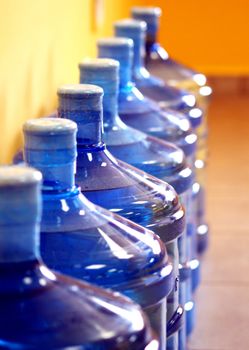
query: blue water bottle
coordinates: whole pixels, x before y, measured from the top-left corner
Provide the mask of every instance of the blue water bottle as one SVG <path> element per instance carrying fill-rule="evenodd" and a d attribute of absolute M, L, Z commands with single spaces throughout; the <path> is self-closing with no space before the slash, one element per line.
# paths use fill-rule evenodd
<path fill-rule="evenodd" d="M 194 108 L 196 108 L 196 99 L 194 95 L 184 90 L 181 90 L 170 86 L 161 79 L 155 76 L 152 76 L 146 68 L 144 63 L 145 53 L 145 38 L 147 27 L 146 22 L 134 19 L 123 19 L 125 20 L 120 20 L 114 23 L 115 36 L 131 38 L 134 42 L 134 46 L 133 69 L 132 68 L 133 79 L 139 89 L 144 95 L 158 102 L 161 108 L 170 108 L 184 112 L 190 117 L 191 122 L 195 123 L 201 123 L 202 117 L 202 111 L 197 108 L 198 112 L 193 112 L 198 114 L 194 119 L 190 112 Z"/>
<path fill-rule="evenodd" d="M 118 108 L 120 116 L 125 123 L 149 134 L 171 142 L 182 148 L 189 162 L 193 167 L 196 147 L 196 136 L 190 128 L 189 122 L 187 118 L 178 113 L 171 114 L 171 113 L 165 115 L 164 112 L 154 109 L 153 103 L 142 95 L 131 80 L 131 70 L 133 51 L 132 52 L 133 44 L 130 39 L 120 38 L 107 38 L 98 40 L 98 53 L 100 57 L 110 57 L 120 61 L 120 75 L 119 98 Z M 192 187 L 192 195 L 189 190 L 188 196 L 181 196 L 188 208 L 187 214 L 188 218 L 188 236 L 191 241 L 191 251 L 188 255 L 192 261 L 191 265 L 193 280 L 193 289 L 195 290 L 199 282 L 200 266 L 196 256 L 197 255 L 196 248 L 196 196 L 193 190 L 196 191 L 196 182 Z M 163 174 L 152 168 L 151 162 L 145 170 L 145 164 L 143 164 L 143 170 L 163 179 Z M 108 134 L 114 134 L 110 128 L 105 127 L 107 140 L 109 146 L 115 142 L 113 138 L 108 138 Z M 139 134 L 133 131 L 132 135 L 133 139 Z M 126 124 L 123 133 L 128 133 L 128 128 Z M 169 183 L 176 187 L 171 178 Z M 111 105 L 105 102 L 104 97 L 104 105 Z M 121 124 L 119 123 L 120 127 L 115 129 L 120 130 Z M 180 191 L 176 188 L 179 193 L 185 192 Z M 120 135 L 118 138 L 120 143 Z M 128 156 L 129 160 L 132 157 Z"/>
<path fill-rule="evenodd" d="M 136 19 L 145 21 L 147 25 L 146 40 L 146 49 L 145 60 L 147 68 L 153 75 L 158 76 L 171 86 L 187 90 L 195 95 L 198 104 L 204 113 L 201 123 L 194 125 L 198 136 L 198 143 L 196 161 L 196 169 L 198 184 L 196 185 L 198 205 L 197 220 L 197 239 L 199 253 L 202 253 L 207 248 L 208 240 L 208 227 L 206 223 L 205 212 L 205 167 L 207 160 L 207 112 L 212 90 L 207 84 L 207 79 L 205 75 L 194 70 L 186 66 L 171 58 L 166 50 L 160 44 L 157 40 L 157 34 L 159 26 L 159 21 L 161 14 L 161 9 L 157 7 L 141 7 L 132 7 L 132 16 Z"/>
<path fill-rule="evenodd" d="M 184 231 L 185 221 L 184 211 L 175 192 L 171 186 L 115 158 L 106 148 L 102 135 L 103 129 L 102 102 L 103 90 L 98 86 L 81 84 L 61 87 L 58 91 L 59 101 L 58 113 L 60 117 L 72 119 L 78 123 L 77 146 L 78 155 L 77 160 L 76 181 L 81 187 L 83 194 L 94 203 L 102 206 L 145 227 L 153 230 L 167 245 L 168 251 L 176 257 L 178 256 L 177 237 Z M 168 301 L 167 308 L 167 315 L 169 324 L 173 321 L 175 326 L 182 310 L 177 308 L 178 298 Z"/>
<path fill-rule="evenodd" d="M 198 104 L 205 113 L 206 114 L 212 92 L 212 89 L 207 84 L 207 79 L 205 75 L 183 64 L 172 58 L 166 50 L 166 49 L 161 46 L 157 39 L 160 24 L 159 23 L 162 11 L 159 7 L 147 6 L 136 6 L 131 8 L 131 13 L 133 18 L 141 21 L 145 21 L 147 25 L 145 51 L 145 62 L 146 66 L 151 73 L 156 76 L 160 76 L 168 85 L 188 91 L 196 96 Z"/>
<path fill-rule="evenodd" d="M 196 99 L 193 94 L 167 85 L 163 80 L 151 75 L 144 65 L 145 47 L 145 38 L 147 26 L 145 22 L 133 19 L 129 19 L 125 20 L 122 20 L 115 23 L 115 35 L 118 36 L 131 38 L 134 42 L 133 76 L 134 81 L 143 94 L 157 102 L 163 110 L 170 108 L 184 113 L 189 119 L 192 126 L 196 129 L 202 129 L 205 121 L 203 123 L 203 112 L 198 108 L 196 108 Z M 197 231 L 199 234 L 199 252 L 206 249 L 208 237 L 208 227 L 205 222 L 204 213 L 205 209 L 204 204 L 204 187 L 203 170 L 205 163 L 202 159 L 206 157 L 203 153 L 205 146 L 200 146 L 199 149 L 198 160 L 195 156 L 192 160 L 198 174 L 197 182 L 193 190 L 193 194 L 196 198 L 196 219 L 198 227 Z M 199 146 L 201 145 L 206 136 L 200 138 Z"/>
<path fill-rule="evenodd" d="M 100 57 L 110 57 L 116 59 L 120 62 L 120 77 L 119 100 L 119 114 L 123 121 L 129 125 L 145 132 L 149 134 L 171 142 L 182 148 L 190 164 L 194 165 L 196 140 L 196 136 L 190 128 L 188 119 L 181 114 L 177 113 L 165 115 L 162 111 L 155 110 L 151 101 L 145 98 L 131 81 L 131 68 L 133 52 L 132 49 L 133 45 L 131 40 L 123 38 L 109 38 L 98 40 L 98 53 Z M 185 197 L 185 202 L 189 202 L 188 218 L 188 235 L 192 237 L 192 246 L 190 255 L 193 262 L 191 266 L 193 270 L 193 289 L 195 290 L 199 282 L 199 263 L 196 257 L 197 253 L 196 248 L 196 197 L 196 192 L 197 184 L 193 183 L 191 201 Z"/>
<path fill-rule="evenodd" d="M 157 341 L 153 336 L 139 307 L 128 299 L 91 285 L 54 272 L 47 267 L 40 258 L 39 245 L 39 228 L 41 209 L 41 200 L 40 193 L 41 173 L 31 168 L 14 166 L 10 167 L 0 167 L 0 296 L 0 349 L 27 349 L 48 350 L 57 349 L 66 350 L 73 349 L 86 350 L 135 349 L 158 349 Z"/>
<path fill-rule="evenodd" d="M 143 96 L 143 95 L 132 80 L 132 74 L 131 72 L 134 48 L 132 39 L 116 37 L 117 38 L 106 38 L 98 40 L 97 44 L 98 48 L 98 56 L 102 58 L 112 58 L 120 62 L 120 79 L 118 103 L 118 109 L 120 117 L 125 123 L 150 135 L 169 141 L 182 148 L 190 163 L 193 163 L 193 159 L 195 154 L 197 137 L 192 130 L 188 117 L 181 113 L 170 109 L 162 111 L 155 102 Z"/>
<path fill-rule="evenodd" d="M 78 279 L 82 279 L 105 288 L 110 288 L 124 294 L 140 304 L 149 317 L 152 326 L 160 337 L 160 349 L 166 349 L 166 299 L 174 284 L 174 278 L 172 266 L 169 262 L 165 247 L 158 237 L 148 230 L 102 208 L 96 207 L 83 196 L 74 182 L 74 173 L 76 157 L 76 133 L 77 125 L 72 121 L 60 118 L 42 118 L 27 121 L 23 126 L 25 139 L 24 154 L 27 163 L 39 169 L 43 175 L 43 213 L 41 227 L 41 251 L 43 259 L 49 267 Z"/>
<path fill-rule="evenodd" d="M 118 101 L 119 87 L 124 85 L 123 77 L 125 73 L 130 73 L 126 64 L 130 61 L 99 58 L 100 59 L 85 59 L 79 64 L 80 70 L 80 83 L 99 85 L 104 90 L 103 105 L 103 118 L 104 132 L 103 137 L 108 149 L 114 156 L 160 179 L 169 183 L 175 188 L 178 193 L 182 193 L 191 188 L 193 180 L 193 176 L 192 171 L 186 161 L 183 151 L 172 143 L 164 141 L 133 128 L 124 123 L 120 118 L 118 112 Z M 129 39 L 112 38 L 114 39 L 103 39 L 98 42 L 99 50 L 104 56 L 104 45 L 107 52 L 107 47 L 111 52 L 113 47 L 120 55 L 127 52 L 127 45 L 131 43 Z M 173 130 L 171 130 L 172 136 L 181 146 L 186 141 L 179 132 L 173 135 Z M 123 110 L 123 114 L 129 114 L 129 102 L 126 103 L 127 111 Z M 196 149 L 193 142 L 192 150 Z M 123 82 L 120 84 L 120 77 Z M 189 143 L 187 147 L 192 147 Z"/>
<path fill-rule="evenodd" d="M 186 209 L 190 211 L 192 202 L 186 202 L 191 195 L 192 185 L 192 172 L 186 163 L 183 152 L 172 144 L 163 141 L 145 134 L 124 124 L 120 119 L 118 112 L 117 100 L 119 85 L 119 62 L 111 59 L 85 59 L 80 65 L 80 79 L 81 83 L 92 83 L 101 86 L 104 91 L 103 105 L 104 123 L 104 139 L 109 149 L 117 158 L 127 162 L 173 185 L 183 202 L 187 205 Z M 181 302 L 187 306 L 188 311 L 193 313 L 193 309 L 189 310 L 189 304 L 194 305 L 192 301 L 190 271 L 187 275 L 186 269 L 190 270 L 191 262 L 191 235 L 185 237 L 186 231 L 180 239 L 179 243 L 180 249 L 180 262 L 182 282 L 180 286 L 181 294 Z M 100 40 L 102 51 L 105 42 L 111 51 L 110 45 L 114 46 L 121 56 L 125 41 L 116 38 L 115 40 L 111 39 Z M 128 71 L 124 60 L 123 59 L 121 67 L 126 72 Z M 175 262 L 175 270 L 178 275 L 178 258 Z M 187 212 L 187 220 L 190 219 L 187 225 L 192 225 L 191 218 Z M 186 340 L 181 342 L 186 343 Z"/>

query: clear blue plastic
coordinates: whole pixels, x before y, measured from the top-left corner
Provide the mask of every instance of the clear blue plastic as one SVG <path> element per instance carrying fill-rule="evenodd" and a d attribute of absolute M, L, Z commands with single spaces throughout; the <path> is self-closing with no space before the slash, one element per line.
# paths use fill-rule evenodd
<path fill-rule="evenodd" d="M 199 279 L 198 273 L 199 273 L 198 265 L 191 265 L 190 259 L 196 260 L 196 253 L 194 236 L 195 224 L 194 202 L 187 199 L 192 196 L 192 175 L 190 170 L 186 165 L 182 152 L 180 149 L 167 142 L 160 142 L 158 138 L 151 137 L 129 127 L 120 120 L 117 111 L 117 92 L 118 88 L 117 69 L 113 65 L 105 68 L 105 60 L 101 61 L 86 61 L 80 64 L 81 72 L 81 82 L 91 82 L 99 85 L 103 87 L 105 92 L 104 97 L 104 125 L 105 131 L 104 138 L 110 150 L 116 157 L 129 163 L 173 185 L 180 197 L 187 210 L 187 221 L 188 235 L 186 239 L 181 238 L 179 243 L 182 245 L 180 259 L 181 264 L 188 267 L 195 266 L 194 274 L 194 281 Z M 134 106 L 134 99 L 130 98 L 129 87 L 132 86 L 131 80 L 132 48 L 132 44 L 131 40 L 123 38 L 110 38 L 98 40 L 98 52 L 100 57 L 111 57 L 118 60 L 120 64 L 120 91 L 119 105 L 122 105 L 122 112 L 123 120 L 128 116 L 136 122 L 139 126 L 144 124 L 136 120 L 136 114 L 142 103 L 139 99 Z M 184 137 L 178 132 L 177 128 L 171 128 L 167 125 L 173 140 L 177 140 L 180 145 L 184 145 Z M 191 289 L 190 272 L 188 281 L 184 281 L 183 289 Z M 190 153 L 188 157 L 193 157 L 195 144 L 188 148 Z M 181 299 L 184 304 L 192 301 L 191 293 L 188 293 L 188 300 Z M 126 94 L 127 98 L 123 101 L 121 98 Z M 151 114 L 152 125 L 155 117 Z"/>
<path fill-rule="evenodd" d="M 132 165 L 172 185 L 179 195 L 192 187 L 193 177 L 192 171 L 186 161 L 183 151 L 172 143 L 164 141 L 144 133 L 125 124 L 119 117 L 118 110 L 119 76 L 122 75 L 124 70 L 128 72 L 129 61 L 122 60 L 121 71 L 117 60 L 98 58 L 100 59 L 84 60 L 80 65 L 80 83 L 99 85 L 104 90 L 103 105 L 103 117 L 104 131 L 103 138 L 109 150 L 115 157 Z M 120 40 L 117 38 L 99 40 L 99 53 L 106 44 L 110 51 L 114 46 L 114 51 L 113 56 L 115 56 L 115 49 L 121 56 L 123 51 L 127 52 L 127 46 L 131 45 L 129 39 Z M 175 135 L 176 138 L 180 139 L 179 135 Z M 127 103 L 127 110 L 129 107 L 129 103 Z M 180 143 L 185 141 L 179 141 Z"/>
<path fill-rule="evenodd" d="M 98 53 L 100 57 L 107 57 L 117 59 L 120 63 L 120 75 L 119 102 L 118 106 L 119 114 L 123 122 L 132 127 L 147 133 L 152 136 L 155 136 L 165 141 L 169 141 L 180 147 L 184 152 L 187 157 L 189 163 L 194 167 L 197 136 L 192 131 L 188 119 L 180 113 L 174 111 L 171 113 L 162 112 L 158 108 L 154 109 L 154 105 L 152 101 L 144 97 L 131 81 L 131 64 L 133 52 L 132 51 L 133 43 L 129 40 L 124 38 L 101 39 L 98 43 Z M 111 129 L 108 126 L 104 128 L 107 131 L 107 141 L 110 147 L 112 143 L 116 143 L 115 139 L 119 140 L 122 138 L 120 134 L 120 129 L 126 129 L 128 125 L 121 124 L 120 119 L 116 119 L 119 126 Z M 189 235 L 196 234 L 194 228 L 196 220 L 196 195 L 193 188 L 191 195 L 193 200 L 191 212 L 188 219 L 192 221 L 193 225 L 189 226 Z M 197 270 L 193 272 L 194 285 L 198 285 L 199 273 Z M 196 259 L 196 253 L 195 240 L 193 240 L 193 259 Z M 109 133 L 115 134 L 112 129 L 115 129 L 116 137 L 113 142 L 111 137 L 108 138 Z M 162 174 L 154 170 L 157 177 L 161 178 Z M 138 133 L 133 130 L 133 138 L 137 137 Z M 169 181 L 177 189 L 177 184 Z M 146 172 L 150 172 L 151 163 Z M 106 105 L 110 106 L 109 101 Z M 125 134 L 126 130 L 121 132 Z"/>
<path fill-rule="evenodd" d="M 119 85 L 119 66 L 118 62 L 111 59 L 94 59 L 90 60 L 84 60 L 80 65 L 80 79 L 81 83 L 90 83 L 98 85 L 102 87 L 104 91 L 103 107 L 105 133 L 104 138 L 109 149 L 116 157 L 133 165 L 157 177 L 174 185 L 186 206 L 187 211 L 191 209 L 191 202 L 187 203 L 185 200 L 191 192 L 193 178 L 191 169 L 187 165 L 184 156 L 183 151 L 171 144 L 142 133 L 135 129 L 129 127 L 120 120 L 117 110 L 117 101 Z M 177 244 L 181 245 L 180 264 L 190 269 L 191 248 L 189 240 L 191 244 L 191 236 L 185 237 L 186 231 Z M 182 304 L 191 303 L 194 305 L 191 294 L 191 276 L 189 272 L 187 279 L 182 280 L 182 276 L 180 275 L 180 296 Z M 111 49 L 113 47 L 121 56 L 129 42 L 123 39 L 122 40 L 114 39 L 99 40 L 99 46 Z M 129 60 L 122 60 L 122 69 L 128 71 Z M 169 344 L 177 344 L 177 340 L 170 339 L 168 343 L 168 348 L 175 348 Z M 176 265 L 175 269 L 177 274 L 179 273 Z M 192 225 L 191 220 L 187 225 Z M 178 337 L 176 333 L 173 337 Z M 186 339 L 181 342 L 187 342 Z"/>
<path fill-rule="evenodd" d="M 147 25 L 146 38 L 146 52 L 145 61 L 150 71 L 151 65 L 160 65 L 161 62 L 162 64 L 160 68 L 163 68 L 164 80 L 178 80 L 193 79 L 197 85 L 202 86 L 206 84 L 206 77 L 202 74 L 198 73 L 193 69 L 186 66 L 170 58 L 168 52 L 163 48 L 160 45 L 157 41 L 157 35 L 159 28 L 159 19 L 161 15 L 161 9 L 157 7 L 137 6 L 131 9 L 131 13 L 133 18 L 141 21 L 145 21 Z M 198 77 L 194 77 L 198 74 Z"/>
<path fill-rule="evenodd" d="M 39 169 L 43 175 L 43 212 L 41 228 L 41 251 L 43 259 L 49 267 L 76 278 L 85 280 L 94 284 L 121 292 L 140 304 L 149 317 L 151 324 L 160 337 L 160 349 L 165 349 L 166 337 L 166 299 L 174 284 L 174 278 L 172 266 L 168 259 L 165 247 L 158 237 L 152 232 L 102 208 L 95 206 L 84 197 L 74 183 L 74 166 L 76 158 L 76 124 L 69 120 L 57 118 L 45 118 L 27 121 L 24 126 L 25 143 L 24 154 L 27 163 Z"/>
<path fill-rule="evenodd" d="M 37 171 L 28 167 L 0 167 L 0 240 L 1 244 L 0 265 L 0 349 L 30 349 L 45 350 L 63 349 L 100 350 L 135 349 L 158 349 L 158 343 L 154 338 L 140 308 L 126 298 L 79 281 L 52 271 L 41 260 L 39 252 L 39 226 L 41 210 L 40 186 L 41 174 Z"/>
<path fill-rule="evenodd" d="M 157 36 L 159 29 L 159 21 L 161 14 L 161 9 L 157 7 L 143 6 L 136 6 L 131 9 L 132 18 L 146 22 L 147 26 L 145 47 L 146 51 L 145 56 L 145 62 L 146 66 L 151 73 L 156 76 L 160 76 L 164 81 L 166 83 L 173 87 L 177 87 L 185 89 L 196 96 L 198 104 L 205 113 L 206 113 L 212 91 L 212 89 L 207 85 L 207 79 L 205 75 L 183 64 L 172 58 L 166 50 L 160 44 L 157 40 Z"/>
<path fill-rule="evenodd" d="M 109 39 L 103 39 L 98 41 L 98 56 L 102 58 L 112 58 L 120 61 L 120 84 L 118 102 L 118 113 L 123 122 L 128 125 L 150 135 L 173 143 L 182 149 L 187 157 L 192 158 L 196 150 L 196 143 L 197 137 L 193 132 L 188 118 L 184 114 L 172 110 L 162 111 L 155 102 L 143 96 L 131 79 L 131 62 L 133 55 L 133 45 L 132 41 L 124 38 L 111 38 Z M 123 128 L 119 120 L 119 129 Z"/>
<path fill-rule="evenodd" d="M 122 20 L 115 22 L 114 27 L 116 37 L 124 37 L 131 38 L 134 43 L 133 74 L 133 79 L 140 91 L 146 96 L 159 103 L 160 107 L 167 110 L 168 108 L 185 113 L 191 122 L 191 124 L 195 127 L 201 124 L 202 120 L 202 112 L 196 105 L 196 99 L 194 95 L 184 90 L 178 89 L 168 85 L 161 79 L 155 76 L 152 76 L 145 67 L 144 62 L 145 42 L 145 38 L 147 26 L 145 22 L 133 19 L 128 19 L 126 20 Z"/>
<path fill-rule="evenodd" d="M 165 82 L 172 86 L 177 87 L 184 88 L 195 95 L 197 100 L 198 106 L 200 106 L 204 114 L 202 119 L 197 123 L 191 123 L 196 130 L 198 137 L 197 155 L 196 159 L 197 165 L 200 160 L 205 164 L 207 157 L 207 111 L 213 89 L 206 85 L 207 80 L 205 75 L 197 72 L 171 58 L 168 53 L 157 41 L 157 34 L 159 26 L 159 20 L 161 13 L 161 9 L 157 7 L 138 7 L 132 8 L 132 16 L 136 19 L 145 21 L 147 25 L 146 40 L 146 51 L 145 60 L 146 66 L 151 73 L 156 76 L 160 76 Z M 204 177 L 205 167 L 198 168 L 196 166 L 197 179 L 199 188 L 196 194 L 198 203 L 197 222 L 197 234 L 198 252 L 201 253 L 206 250 L 208 243 L 208 227 L 206 223 L 205 212 L 205 181 Z"/>
<path fill-rule="evenodd" d="M 103 90 L 94 86 L 81 84 L 71 87 L 66 86 L 59 89 L 59 106 L 58 113 L 60 117 L 72 119 L 77 122 L 79 130 L 77 136 L 77 149 L 78 155 L 77 160 L 76 181 L 81 187 L 83 194 L 94 203 L 102 206 L 145 227 L 153 230 L 167 245 L 168 253 L 177 256 L 178 252 L 176 238 L 183 233 L 185 222 L 184 212 L 176 193 L 171 186 L 115 158 L 110 154 L 102 140 L 102 100 Z M 172 300 L 171 306 L 167 304 L 167 311 L 168 321 L 172 317 L 177 306 L 177 300 Z"/>

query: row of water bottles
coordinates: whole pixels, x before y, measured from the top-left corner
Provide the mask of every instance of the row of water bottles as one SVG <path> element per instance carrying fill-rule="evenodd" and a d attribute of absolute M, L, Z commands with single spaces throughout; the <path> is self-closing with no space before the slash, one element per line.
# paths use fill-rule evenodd
<path fill-rule="evenodd" d="M 58 89 L 58 110 L 55 116 L 29 120 L 23 125 L 24 149 L 14 160 L 22 164 L 0 168 L 0 348 L 4 349 L 131 350 L 187 350 L 187 339 L 195 326 L 195 309 L 194 294 L 200 280 L 200 257 L 208 245 L 208 227 L 205 220 L 205 201 L 204 172 L 206 160 L 206 111 L 211 90 L 206 84 L 205 76 L 195 72 L 172 60 L 156 40 L 160 14 L 160 8 L 137 7 L 132 9 L 132 18 L 114 23 L 115 37 L 98 40 L 98 59 L 84 59 L 79 65 L 81 84 L 65 85 Z"/>

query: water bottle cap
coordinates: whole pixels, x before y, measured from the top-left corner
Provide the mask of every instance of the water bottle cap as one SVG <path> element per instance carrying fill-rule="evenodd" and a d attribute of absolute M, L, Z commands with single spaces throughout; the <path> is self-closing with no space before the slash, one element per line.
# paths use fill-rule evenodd
<path fill-rule="evenodd" d="M 49 135 L 65 134 L 74 133 L 77 129 L 77 124 L 71 120 L 58 118 L 41 118 L 37 119 L 31 119 L 25 122 L 24 126 L 23 127 L 23 131 L 37 135 Z"/>
<path fill-rule="evenodd" d="M 107 94 L 116 94 L 118 90 L 119 78 L 119 67 L 120 65 L 118 61 L 113 59 L 107 58 L 97 58 L 95 59 L 86 59 L 82 61 L 79 65 L 80 69 L 80 81 L 83 83 L 93 83 L 97 85 L 102 87 L 104 91 L 104 99 L 103 101 L 105 106 Z M 109 98 L 108 100 L 108 108 L 111 108 Z"/>
<path fill-rule="evenodd" d="M 118 69 L 119 67 L 119 63 L 117 60 L 106 58 L 96 58 L 94 59 L 84 59 L 79 65 L 80 68 L 83 68 L 96 70 L 96 68 L 100 68 L 106 71 L 108 70 L 112 71 L 114 68 Z"/>
<path fill-rule="evenodd" d="M 134 6 L 136 7 L 132 7 L 132 11 L 131 9 L 132 15 L 139 15 L 143 16 L 143 15 L 147 16 L 160 17 L 162 12 L 161 8 L 157 7 L 149 6 Z"/>
<path fill-rule="evenodd" d="M 20 187 L 29 185 L 33 184 L 37 184 L 41 182 L 42 178 L 42 174 L 40 172 L 33 168 L 24 166 L 3 166 L 1 167 L 0 168 L 0 190 L 1 188 L 12 187 Z"/>
<path fill-rule="evenodd" d="M 122 47 L 128 47 L 133 48 L 134 46 L 133 40 L 129 38 L 121 37 L 112 37 L 108 38 L 102 38 L 97 41 L 97 46 L 100 47 L 113 47 L 117 48 Z"/>
<path fill-rule="evenodd" d="M 76 84 L 72 85 L 65 85 L 59 88 L 57 92 L 59 100 L 58 111 L 59 117 L 69 119 L 75 121 L 78 127 L 77 139 L 77 143 L 83 145 L 83 144 L 88 146 L 98 144 L 101 142 L 103 127 L 103 109 L 102 105 L 104 92 L 102 88 L 96 85 L 88 84 Z"/>
<path fill-rule="evenodd" d="M 77 124 L 71 120 L 58 118 L 41 118 L 37 119 L 33 119 L 26 121 L 23 127 L 23 131 L 25 136 L 25 153 L 26 157 L 28 156 L 27 152 L 29 153 L 35 151 L 37 151 L 50 152 L 42 158 L 45 163 L 50 159 L 51 162 L 55 162 L 55 158 L 59 156 L 58 150 L 74 149 L 76 141 L 75 136 L 77 129 Z M 26 161 L 39 169 L 38 164 L 34 163 L 30 163 L 31 159 L 29 156 Z M 41 164 L 41 155 L 37 158 L 39 159 L 38 163 Z M 60 156 L 60 162 L 62 162 L 62 158 Z M 56 151 L 56 155 L 54 152 L 51 151 Z"/>
<path fill-rule="evenodd" d="M 122 29 L 126 31 L 128 31 L 128 30 L 134 33 L 135 35 L 135 33 L 139 34 L 146 31 L 147 27 L 147 25 L 145 21 L 142 21 L 134 19 L 124 19 L 115 22 L 114 25 L 115 28 Z"/>
<path fill-rule="evenodd" d="M 38 224 L 41 217 L 41 199 L 40 190 L 42 175 L 38 170 L 24 166 L 12 166 L 0 166 L 0 248 L 1 246 L 0 262 L 15 262 L 32 260 L 39 256 L 39 237 L 38 232 L 39 228 Z"/>
<path fill-rule="evenodd" d="M 103 94 L 103 89 L 100 87 L 95 85 L 89 84 L 68 84 L 60 87 L 57 91 L 58 96 L 65 97 L 79 98 L 85 99 L 87 95 L 92 96 L 90 95 L 95 95 L 102 96 Z"/>
<path fill-rule="evenodd" d="M 101 110 L 102 106 L 102 99 L 104 92 L 102 88 L 96 85 L 88 84 L 72 84 L 70 85 L 63 85 L 57 90 L 57 94 L 59 98 L 58 114 L 61 118 L 63 110 L 63 118 L 74 120 L 79 126 L 78 122 L 83 120 L 82 117 L 83 117 L 82 112 L 86 118 L 85 111 L 97 111 Z M 72 115 L 72 113 L 76 114 L 78 115 Z"/>
<path fill-rule="evenodd" d="M 98 48 L 98 53 L 99 57 L 109 57 L 119 61 L 120 65 L 120 70 L 119 72 L 121 76 L 123 76 L 122 72 L 123 72 L 127 65 L 131 64 L 133 56 L 133 52 L 134 44 L 132 39 L 121 37 L 115 37 L 113 38 L 104 38 L 99 40 L 97 44 Z M 127 73 L 124 74 L 127 75 Z"/>

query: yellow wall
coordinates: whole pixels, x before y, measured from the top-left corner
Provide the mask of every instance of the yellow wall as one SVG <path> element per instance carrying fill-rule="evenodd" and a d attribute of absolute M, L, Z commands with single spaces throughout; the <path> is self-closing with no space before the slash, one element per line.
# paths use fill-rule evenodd
<path fill-rule="evenodd" d="M 116 19 L 128 15 L 132 0 L 119 1 L 115 0 L 105 0 L 105 12 L 104 23 L 98 29 L 94 28 L 93 13 L 94 0 L 0 0 L 1 9 L 0 22 L 0 65 L 1 69 L 0 80 L 0 163 L 9 162 L 12 156 L 21 143 L 21 126 L 26 119 L 44 115 L 52 111 L 56 106 L 56 88 L 61 84 L 78 82 L 78 72 L 77 63 L 86 55 L 91 56 L 95 55 L 95 41 L 97 36 L 104 35 L 112 35 L 112 22 Z M 139 5 L 144 1 L 138 1 Z"/>
<path fill-rule="evenodd" d="M 128 16 L 131 4 L 153 4 L 161 6 L 164 10 L 160 39 L 175 57 L 200 69 L 205 72 L 219 74 L 249 74 L 248 23 L 248 0 L 227 1 L 223 0 L 111 0 L 105 0 L 104 23 L 99 29 L 94 28 L 93 11 L 94 0 L 0 0 L 1 9 L 0 20 L 0 132 L 0 162 L 9 162 L 14 152 L 21 145 L 21 126 L 25 119 L 41 116 L 53 111 L 56 106 L 56 89 L 60 84 L 78 82 L 78 71 L 77 64 L 84 55 L 95 56 L 95 41 L 97 37 L 112 34 L 112 20 Z"/>

